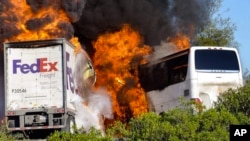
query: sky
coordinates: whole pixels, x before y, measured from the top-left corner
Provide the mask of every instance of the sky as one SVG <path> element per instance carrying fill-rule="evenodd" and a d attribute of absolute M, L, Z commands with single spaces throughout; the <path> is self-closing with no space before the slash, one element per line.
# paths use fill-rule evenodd
<path fill-rule="evenodd" d="M 231 22 L 231 23 L 235 24 L 237 28 L 235 32 L 234 31 L 235 42 L 236 40 L 239 44 L 239 49 L 241 60 L 243 71 L 244 72 L 245 72 L 247 68 L 250 72 L 250 1 L 248 0 L 223 0 L 222 4 L 220 8 L 220 14 L 224 17 L 229 17 Z"/>

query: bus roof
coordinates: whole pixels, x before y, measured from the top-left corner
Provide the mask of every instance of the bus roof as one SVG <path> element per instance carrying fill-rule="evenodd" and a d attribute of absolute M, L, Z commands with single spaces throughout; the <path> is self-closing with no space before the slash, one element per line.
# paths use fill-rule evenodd
<path fill-rule="evenodd" d="M 171 60 L 170 59 L 178 57 L 189 53 L 189 50 L 205 49 L 218 50 L 232 50 L 236 51 L 238 49 L 233 47 L 228 47 L 212 46 L 191 46 L 190 48 L 184 49 L 177 52 L 168 53 L 167 52 L 165 56 L 161 56 L 157 58 L 158 57 L 153 58 L 152 56 L 157 55 L 155 54 L 154 53 L 146 57 L 148 59 L 148 63 L 144 64 L 145 66 L 149 66 L 159 63 L 163 62 L 167 60 Z"/>

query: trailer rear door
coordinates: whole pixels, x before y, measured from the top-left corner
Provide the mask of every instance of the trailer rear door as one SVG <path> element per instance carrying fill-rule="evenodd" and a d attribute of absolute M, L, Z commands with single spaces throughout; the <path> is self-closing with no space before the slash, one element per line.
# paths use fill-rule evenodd
<path fill-rule="evenodd" d="M 5 66 L 6 80 L 5 78 L 6 88 L 6 110 L 10 110 L 25 109 L 44 107 L 55 107 L 59 108 L 63 106 L 63 83 L 62 60 L 62 46 L 57 44 L 50 46 L 26 48 L 20 47 L 9 47 L 5 48 L 6 52 L 5 56 L 7 62 Z"/>

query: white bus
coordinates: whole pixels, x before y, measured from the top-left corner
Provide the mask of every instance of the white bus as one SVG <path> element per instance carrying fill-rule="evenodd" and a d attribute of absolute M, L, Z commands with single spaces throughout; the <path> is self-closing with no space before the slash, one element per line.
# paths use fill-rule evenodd
<path fill-rule="evenodd" d="M 222 47 L 196 46 L 161 58 L 156 61 L 150 62 L 144 65 L 139 68 L 139 72 L 140 82 L 146 93 L 149 105 L 149 110 L 158 113 L 164 112 L 164 111 L 175 108 L 176 106 L 180 105 L 180 97 L 184 97 L 184 99 L 193 99 L 197 102 L 201 103 L 207 108 L 212 108 L 214 103 L 217 99 L 219 94 L 231 88 L 237 88 L 243 85 L 242 73 L 240 60 L 238 52 L 236 48 Z"/>

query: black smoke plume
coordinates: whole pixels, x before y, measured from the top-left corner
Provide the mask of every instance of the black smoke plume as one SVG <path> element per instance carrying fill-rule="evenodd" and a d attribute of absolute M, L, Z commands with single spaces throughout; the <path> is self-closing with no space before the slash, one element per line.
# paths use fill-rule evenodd
<path fill-rule="evenodd" d="M 209 20 L 211 7 L 213 6 L 214 0 L 53 0 L 55 1 L 47 0 L 26 0 L 27 5 L 29 5 L 34 13 L 39 12 L 40 9 L 45 9 L 52 6 L 55 9 L 63 9 L 71 20 L 72 25 L 64 23 L 57 26 L 65 31 L 65 32 L 60 33 L 59 37 L 70 38 L 76 35 L 84 44 L 91 46 L 91 41 L 95 40 L 101 34 L 108 31 L 118 30 L 124 24 L 130 24 L 133 28 L 137 29 L 144 39 L 145 44 L 153 46 L 155 45 L 159 45 L 162 40 L 166 40 L 170 37 L 174 36 L 178 32 L 188 35 L 192 39 L 199 28 L 205 25 Z M 21 31 L 14 24 L 20 19 L 14 13 L 5 13 L 14 8 L 12 3 L 8 0 L 0 0 L 0 43 L 14 35 L 18 35 Z M 31 30 L 37 30 L 54 19 L 48 15 L 44 15 L 44 18 L 40 19 L 35 18 L 28 20 L 25 24 L 26 27 Z M 53 32 L 50 34 L 58 34 L 58 32 Z M 2 48 L 2 43 L 0 47 Z"/>
<path fill-rule="evenodd" d="M 192 39 L 197 31 L 197 29 L 205 25 L 209 19 L 209 11 L 214 1 L 208 0 L 87 0 L 85 7 L 82 12 L 82 15 L 79 21 L 73 24 L 76 31 L 75 35 L 80 38 L 81 41 L 90 41 L 94 40 L 102 33 L 119 29 L 122 25 L 126 23 L 130 24 L 133 28 L 137 29 L 144 39 L 145 44 L 153 46 L 155 45 L 159 45 L 162 40 L 167 40 L 167 38 L 176 35 L 177 31 L 187 35 Z"/>
<path fill-rule="evenodd" d="M 71 23 L 59 23 L 57 26 L 64 31 L 63 32 L 51 31 L 48 32 L 56 37 L 69 38 L 77 36 L 83 44 L 87 47 L 87 51 L 92 49 L 91 42 L 96 39 L 101 34 L 105 32 L 118 30 L 124 24 L 129 24 L 139 32 L 144 39 L 144 43 L 152 46 L 159 45 L 162 40 L 166 40 L 170 37 L 174 36 L 179 32 L 183 33 L 192 38 L 200 27 L 203 27 L 208 22 L 210 14 L 210 10 L 215 0 L 52 0 L 26 0 L 27 5 L 29 5 L 34 13 L 39 12 L 40 9 L 45 9 L 52 6 L 54 8 L 59 10 L 63 9 L 71 20 Z M 17 35 L 23 31 L 14 25 L 21 19 L 11 11 L 15 8 L 12 2 L 18 2 L 13 0 L 0 0 L 0 59 L 0 78 L 1 76 L 0 84 L 4 83 L 3 82 L 3 41 L 10 41 L 11 37 Z M 26 29 L 37 31 L 56 17 L 52 17 L 48 14 L 41 19 L 32 18 L 25 22 Z M 3 99 L 3 85 L 1 85 L 0 99 Z M 0 119 L 1 117 L 3 103 L 0 101 Z"/>

